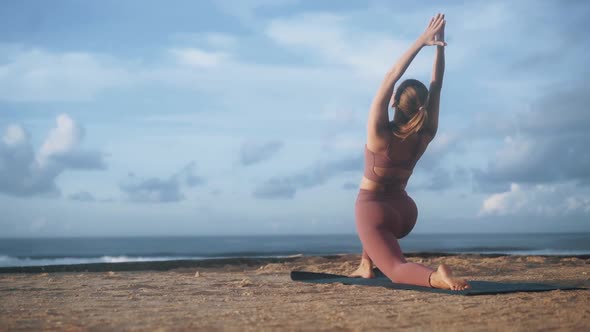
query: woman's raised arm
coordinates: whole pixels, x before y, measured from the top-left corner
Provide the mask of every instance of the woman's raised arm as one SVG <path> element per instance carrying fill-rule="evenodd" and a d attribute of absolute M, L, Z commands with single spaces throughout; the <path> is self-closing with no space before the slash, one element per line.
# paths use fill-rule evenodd
<path fill-rule="evenodd" d="M 430 46 L 435 45 L 442 46 L 447 45 L 442 41 L 436 41 L 435 36 L 443 25 L 443 21 L 444 15 L 438 14 L 431 19 L 428 26 L 425 31 L 398 60 L 387 73 L 372 102 L 369 114 L 368 125 L 368 135 L 375 137 L 382 137 L 389 132 L 388 104 L 392 96 L 394 87 L 396 83 L 405 72 L 413 59 L 424 46 Z"/>
<path fill-rule="evenodd" d="M 427 128 L 433 138 L 437 132 L 439 115 L 440 98 L 443 80 L 445 65 L 445 61 L 444 46 L 437 46 L 434 61 L 432 77 L 429 90 L 428 115 L 428 119 Z M 444 41 L 444 28 L 446 23 L 443 19 L 443 24 L 437 37 L 437 40 Z"/>

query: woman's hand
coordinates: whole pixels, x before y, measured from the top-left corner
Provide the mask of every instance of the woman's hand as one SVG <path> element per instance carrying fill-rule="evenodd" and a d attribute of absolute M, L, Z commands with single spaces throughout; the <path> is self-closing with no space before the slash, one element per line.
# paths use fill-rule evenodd
<path fill-rule="evenodd" d="M 439 30 L 437 34 L 435 36 L 435 40 L 438 41 L 442 41 L 446 46 L 444 33 L 446 22 L 446 20 L 444 20 L 444 13 L 443 15 L 443 21 L 442 26 Z"/>
<path fill-rule="evenodd" d="M 431 19 L 428 26 L 424 32 L 420 37 L 422 44 L 426 46 L 431 46 L 435 45 L 440 46 L 444 46 L 448 45 L 444 41 L 444 26 L 446 21 L 444 19 L 444 14 L 439 13 Z"/>

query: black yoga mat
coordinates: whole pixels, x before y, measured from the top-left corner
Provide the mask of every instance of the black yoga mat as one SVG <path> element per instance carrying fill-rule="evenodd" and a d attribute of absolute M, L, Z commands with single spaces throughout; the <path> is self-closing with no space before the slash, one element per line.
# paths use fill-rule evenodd
<path fill-rule="evenodd" d="M 350 278 L 346 276 L 331 274 L 300 271 L 291 271 L 291 279 L 294 281 L 323 284 L 332 283 L 341 283 L 347 285 L 353 285 L 376 286 L 399 290 L 410 290 L 459 295 L 477 295 L 507 293 L 518 292 L 533 292 L 557 290 L 589 289 L 579 287 L 551 285 L 539 283 L 508 283 L 498 282 L 469 280 L 470 289 L 458 291 L 440 289 L 404 284 L 394 283 L 377 270 L 376 277 L 371 279 L 357 278 Z"/>

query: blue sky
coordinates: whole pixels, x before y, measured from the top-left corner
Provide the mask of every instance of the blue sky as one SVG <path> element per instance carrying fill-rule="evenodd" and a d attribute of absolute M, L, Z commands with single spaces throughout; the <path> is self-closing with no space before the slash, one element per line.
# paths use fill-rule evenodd
<path fill-rule="evenodd" d="M 362 173 L 362 159 L 368 106 L 386 70 L 420 34 L 433 14 L 444 11 L 447 19 L 446 73 L 442 96 L 439 133 L 416 167 L 407 189 L 420 209 L 416 233 L 457 232 L 567 232 L 590 231 L 590 138 L 588 38 L 584 23 L 590 12 L 590 5 L 583 1 L 506 1 L 438 2 L 253 0 L 249 1 L 104 1 L 89 2 L 71 1 L 20 1 L 0 4 L 0 236 L 159 235 L 354 233 L 354 203 Z M 423 48 L 404 77 L 429 82 L 434 48 Z"/>

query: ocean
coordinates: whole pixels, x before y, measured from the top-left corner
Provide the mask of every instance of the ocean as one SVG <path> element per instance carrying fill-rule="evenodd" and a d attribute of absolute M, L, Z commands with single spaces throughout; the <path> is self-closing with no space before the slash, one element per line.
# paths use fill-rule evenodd
<path fill-rule="evenodd" d="M 356 235 L 287 235 L 241 236 L 123 237 L 38 238 L 12 238 L 0 239 L 0 267 L 17 266 L 31 266 L 73 264 L 176 260 L 192 259 L 196 260 L 244 257 L 281 257 L 299 254 L 308 255 L 326 255 L 346 253 L 361 253 L 361 245 Z M 567 234 L 412 234 L 400 241 L 404 252 L 508 254 L 515 255 L 590 255 L 590 233 L 569 233 Z"/>

